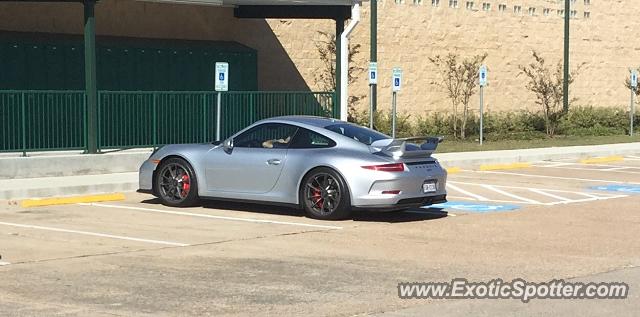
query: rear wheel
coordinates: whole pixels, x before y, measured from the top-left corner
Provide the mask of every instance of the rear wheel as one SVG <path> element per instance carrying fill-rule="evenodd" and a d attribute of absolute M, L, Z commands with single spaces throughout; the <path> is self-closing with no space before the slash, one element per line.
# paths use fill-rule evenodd
<path fill-rule="evenodd" d="M 351 210 L 349 192 L 346 183 L 340 175 L 332 169 L 323 167 L 315 169 L 308 173 L 303 180 L 300 192 L 303 206 L 308 216 L 316 219 L 331 220 L 343 219 L 350 216 Z"/>
<path fill-rule="evenodd" d="M 195 204 L 198 198 L 197 193 L 197 181 L 191 165 L 181 158 L 171 158 L 162 162 L 158 169 L 157 174 L 155 178 L 156 182 L 156 193 L 164 205 L 175 207 L 186 207 Z"/>

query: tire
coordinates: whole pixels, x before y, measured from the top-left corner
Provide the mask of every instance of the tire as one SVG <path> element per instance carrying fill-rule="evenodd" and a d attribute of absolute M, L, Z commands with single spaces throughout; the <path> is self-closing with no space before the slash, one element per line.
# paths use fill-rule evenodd
<path fill-rule="evenodd" d="M 303 179 L 300 190 L 300 198 L 301 204 L 307 215 L 312 218 L 324 220 L 338 220 L 347 218 L 351 216 L 350 194 L 345 181 L 335 170 L 325 167 L 321 167 L 311 170 Z"/>
<path fill-rule="evenodd" d="M 161 163 L 156 172 L 155 183 L 155 191 L 163 204 L 167 206 L 176 207 L 186 207 L 195 205 L 198 200 L 198 189 L 196 176 L 191 165 L 183 159 L 179 158 L 169 158 Z"/>

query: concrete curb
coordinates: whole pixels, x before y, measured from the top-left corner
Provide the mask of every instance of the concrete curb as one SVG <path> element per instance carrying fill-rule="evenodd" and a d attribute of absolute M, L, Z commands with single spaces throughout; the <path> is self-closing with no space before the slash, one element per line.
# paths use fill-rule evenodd
<path fill-rule="evenodd" d="M 143 150 L 116 152 L 100 154 L 76 154 L 56 155 L 52 154 L 44 156 L 20 157 L 0 157 L 0 179 L 54 177 L 103 174 L 134 172 L 138 170 L 143 161 L 147 159 L 153 150 L 147 150 Z"/>
<path fill-rule="evenodd" d="M 77 195 L 98 194 L 102 194 L 118 192 L 131 192 L 138 189 L 138 182 L 125 182 L 121 183 L 100 184 L 92 185 L 76 185 L 41 188 L 17 189 L 18 190 L 5 189 L 0 191 L 0 200 L 32 199 L 33 198 L 60 197 Z"/>
<path fill-rule="evenodd" d="M 21 201 L 21 207 L 29 208 L 30 207 L 37 207 L 55 205 L 75 204 L 82 203 L 88 203 L 110 201 L 121 201 L 126 199 L 125 195 L 121 193 L 115 193 L 111 194 L 86 195 L 80 196 L 62 197 L 39 199 L 29 199 Z"/>
<path fill-rule="evenodd" d="M 442 165 L 449 168 L 454 167 L 469 169 L 479 169 L 483 165 L 522 163 L 528 163 L 537 161 L 556 160 L 573 160 L 577 161 L 597 157 L 618 157 L 628 155 L 640 154 L 640 142 L 633 143 L 611 144 L 604 145 L 584 146 L 557 147 L 496 151 L 470 152 L 443 153 L 434 155 Z"/>

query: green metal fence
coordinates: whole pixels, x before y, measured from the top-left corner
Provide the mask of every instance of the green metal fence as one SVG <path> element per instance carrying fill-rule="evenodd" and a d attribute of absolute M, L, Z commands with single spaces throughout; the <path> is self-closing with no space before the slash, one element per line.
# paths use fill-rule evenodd
<path fill-rule="evenodd" d="M 83 91 L 1 91 L 0 96 L 0 151 L 17 151 L 74 150 L 85 148 L 86 140 L 85 130 L 86 104 L 86 99 Z"/>
<path fill-rule="evenodd" d="M 218 92 L 196 92 L 174 91 L 163 92 L 99 91 L 98 96 L 98 149 L 149 147 L 175 143 L 207 142 L 216 139 L 216 109 Z M 18 152 L 85 149 L 87 142 L 86 120 L 87 106 L 84 91 L 0 91 L 0 152 Z M 257 120 L 282 115 L 313 115 L 339 118 L 339 113 L 334 92 L 221 92 L 221 138 L 225 138 Z"/>

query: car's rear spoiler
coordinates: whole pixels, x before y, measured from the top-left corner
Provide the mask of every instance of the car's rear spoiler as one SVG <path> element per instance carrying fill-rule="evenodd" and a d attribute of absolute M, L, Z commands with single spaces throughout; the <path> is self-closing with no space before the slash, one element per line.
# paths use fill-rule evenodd
<path fill-rule="evenodd" d="M 415 137 L 377 140 L 370 145 L 372 152 L 380 152 L 395 157 L 409 157 L 430 156 L 436 149 L 439 143 L 440 143 L 445 139 L 442 137 L 421 136 Z"/>

